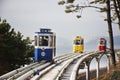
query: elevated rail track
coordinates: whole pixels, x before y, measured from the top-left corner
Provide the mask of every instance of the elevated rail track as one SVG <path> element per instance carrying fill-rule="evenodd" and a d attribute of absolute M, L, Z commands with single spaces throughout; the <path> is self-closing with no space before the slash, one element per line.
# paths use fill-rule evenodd
<path fill-rule="evenodd" d="M 70 53 L 60 56 L 55 57 L 54 59 L 54 63 L 52 62 L 44 62 L 46 61 L 36 62 L 31 64 L 25 67 L 20 68 L 12 71 L 4 75 L 0 76 L 0 80 L 77 80 L 78 73 L 79 69 L 84 69 L 85 65 L 86 67 L 86 80 L 90 80 L 90 64 L 92 60 L 93 59 L 95 58 L 97 63 L 96 66 L 97 64 L 96 71 L 96 76 L 97 80 L 99 80 L 100 61 L 102 56 L 105 55 L 106 55 L 107 59 L 107 69 L 109 73 L 110 65 L 110 52 L 108 51 L 87 51 L 81 54 L 79 53 Z M 115 52 L 118 56 L 119 57 L 120 53 L 120 49 L 116 49 L 118 50 L 115 50 Z M 119 58 L 118 59 L 120 60 Z"/>

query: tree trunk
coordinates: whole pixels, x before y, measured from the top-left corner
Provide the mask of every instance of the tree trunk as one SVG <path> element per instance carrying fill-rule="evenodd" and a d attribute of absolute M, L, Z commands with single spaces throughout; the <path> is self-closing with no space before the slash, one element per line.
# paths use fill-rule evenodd
<path fill-rule="evenodd" d="M 120 12 L 120 0 L 117 0 L 118 8 L 119 14 Z M 119 24 L 119 30 L 120 28 L 120 20 L 118 24 Z M 119 20 L 120 18 L 120 13 L 119 15 Z"/>
<path fill-rule="evenodd" d="M 118 18 L 118 25 L 120 30 L 120 14 L 119 13 L 120 13 L 120 11 L 119 11 L 120 10 L 119 6 L 120 7 L 120 3 L 119 3 L 120 1 L 117 0 L 113 0 L 113 4 L 114 4 L 115 11 L 117 15 L 117 18 Z M 119 10 L 118 9 L 119 9 Z"/>
<path fill-rule="evenodd" d="M 111 54 L 112 60 L 113 65 L 116 66 L 116 62 L 114 49 L 114 45 L 113 34 L 112 27 L 111 14 L 110 4 L 110 0 L 107 0 L 106 2 L 107 12 L 107 16 L 108 30 L 110 43 Z"/>

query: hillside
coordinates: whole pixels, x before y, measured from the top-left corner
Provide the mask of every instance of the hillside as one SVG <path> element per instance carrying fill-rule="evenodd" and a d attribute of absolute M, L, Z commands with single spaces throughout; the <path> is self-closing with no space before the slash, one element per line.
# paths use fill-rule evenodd
<path fill-rule="evenodd" d="M 118 65 L 115 67 L 115 68 L 111 66 L 110 73 L 104 74 L 100 76 L 100 79 L 103 80 L 120 80 L 120 62 L 116 64 Z M 97 79 L 93 79 L 91 80 L 95 80 Z"/>

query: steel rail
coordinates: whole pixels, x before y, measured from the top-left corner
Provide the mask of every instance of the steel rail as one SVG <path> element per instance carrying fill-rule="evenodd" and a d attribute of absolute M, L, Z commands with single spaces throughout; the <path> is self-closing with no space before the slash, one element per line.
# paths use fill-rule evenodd
<path fill-rule="evenodd" d="M 53 63 L 47 63 L 45 64 L 40 66 L 36 68 L 29 71 L 23 75 L 17 78 L 16 80 L 23 80 L 32 76 L 33 76 L 33 75 L 37 70 L 41 70 L 51 65 Z M 63 60 L 65 60 L 63 58 L 59 58 L 58 61 Z M 69 56 L 72 56 L 70 55 L 66 56 L 63 57 L 65 58 Z M 42 67 L 43 65 L 44 67 Z M 44 66 L 44 65 L 45 65 L 46 66 Z"/>
<path fill-rule="evenodd" d="M 13 76 L 18 73 L 28 68 L 37 64 L 38 64 L 37 61 L 36 63 L 32 63 L 29 65 L 25 67 L 19 68 L 5 74 L 1 76 L 0 75 L 0 80 L 5 80 L 12 76 Z"/>
<path fill-rule="evenodd" d="M 39 62 L 39 63 L 29 67 L 22 71 L 21 71 L 18 73 L 14 75 L 13 76 L 8 78 L 7 80 L 12 80 L 17 78 L 29 71 L 41 65 L 47 63 L 44 61 L 43 61 Z"/>
<path fill-rule="evenodd" d="M 44 75 L 46 74 L 44 73 L 46 73 L 54 68 L 60 64 L 61 64 L 69 59 L 73 58 L 79 55 L 77 54 L 73 54 L 73 56 L 69 56 L 69 57 L 63 59 L 55 64 L 52 65 L 43 70 L 42 69 L 39 76 L 37 75 L 30 80 L 37 80 Z"/>
<path fill-rule="evenodd" d="M 61 71 L 58 76 L 57 75 L 55 80 L 62 80 L 63 77 L 63 80 L 65 76 L 64 75 L 64 74 L 67 70 L 68 69 L 71 67 L 73 67 L 76 63 L 75 62 L 80 58 L 86 55 L 91 53 L 92 52 L 94 51 L 89 51 L 91 52 L 87 52 L 80 54 L 82 55 L 78 55 L 80 56 L 75 59 L 77 60 L 75 60 L 68 65 L 65 66 Z M 72 72 L 71 71 L 73 70 L 69 71 L 69 74 L 67 72 L 67 77 L 69 75 L 69 77 Z M 65 79 L 67 79 L 66 77 Z M 68 78 L 68 80 L 69 80 L 69 79 Z"/>
<path fill-rule="evenodd" d="M 16 80 L 24 80 L 32 76 L 33 74 L 34 76 L 34 73 L 38 70 L 42 69 L 49 66 L 50 65 L 52 64 L 49 62 L 36 68 L 29 71 L 23 75 L 17 78 Z"/>

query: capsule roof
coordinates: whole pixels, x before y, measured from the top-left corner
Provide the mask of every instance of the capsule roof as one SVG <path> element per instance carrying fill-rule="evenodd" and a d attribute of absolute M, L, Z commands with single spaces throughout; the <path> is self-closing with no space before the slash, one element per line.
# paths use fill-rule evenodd
<path fill-rule="evenodd" d="M 100 40 L 107 40 L 104 38 L 100 38 Z"/>
<path fill-rule="evenodd" d="M 80 36 L 77 36 L 73 39 L 82 39 L 82 40 L 84 39 Z"/>
<path fill-rule="evenodd" d="M 34 32 L 37 34 L 53 34 L 53 32 L 51 32 L 51 29 L 45 28 L 40 28 L 40 32 Z"/>

